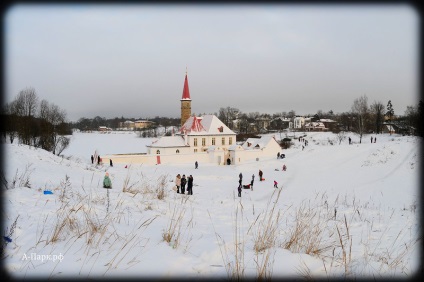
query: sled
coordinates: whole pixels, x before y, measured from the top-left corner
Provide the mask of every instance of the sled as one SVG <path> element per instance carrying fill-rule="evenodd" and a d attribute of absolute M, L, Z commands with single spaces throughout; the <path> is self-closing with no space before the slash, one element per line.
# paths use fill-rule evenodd
<path fill-rule="evenodd" d="M 262 178 L 261 181 L 265 181 L 265 178 Z"/>
<path fill-rule="evenodd" d="M 46 190 L 45 189 L 44 194 L 53 194 L 53 192 L 48 190 Z"/>
<path fill-rule="evenodd" d="M 250 186 L 252 185 L 248 184 L 247 185 L 243 185 L 243 188 L 246 189 L 250 189 Z"/>

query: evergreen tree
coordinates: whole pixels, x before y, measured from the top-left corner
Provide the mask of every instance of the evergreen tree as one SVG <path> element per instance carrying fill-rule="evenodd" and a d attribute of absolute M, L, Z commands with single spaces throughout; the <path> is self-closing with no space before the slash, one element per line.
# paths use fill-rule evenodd
<path fill-rule="evenodd" d="M 391 121 L 394 115 L 394 110 L 392 105 L 391 100 L 389 100 L 387 106 L 387 110 L 386 115 L 389 119 L 389 121 Z"/>

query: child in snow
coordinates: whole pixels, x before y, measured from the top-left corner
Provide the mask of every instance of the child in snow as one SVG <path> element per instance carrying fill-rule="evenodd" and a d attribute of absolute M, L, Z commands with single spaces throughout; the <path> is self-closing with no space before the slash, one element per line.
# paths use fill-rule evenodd
<path fill-rule="evenodd" d="M 242 186 L 241 182 L 238 187 L 238 197 L 241 197 Z"/>
<path fill-rule="evenodd" d="M 277 181 L 274 180 L 274 188 L 278 188 L 278 186 L 276 185 L 278 185 Z"/>
<path fill-rule="evenodd" d="M 108 189 L 112 188 L 111 185 L 111 179 L 109 177 L 109 173 L 106 172 L 105 177 L 104 175 L 103 187 L 106 188 L 110 188 Z"/>
<path fill-rule="evenodd" d="M 287 168 L 285 164 L 284 164 L 282 168 L 283 171 L 286 171 Z"/>

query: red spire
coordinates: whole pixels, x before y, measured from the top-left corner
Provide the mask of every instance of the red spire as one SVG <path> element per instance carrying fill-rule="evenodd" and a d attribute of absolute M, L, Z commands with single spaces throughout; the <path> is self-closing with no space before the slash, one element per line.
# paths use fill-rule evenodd
<path fill-rule="evenodd" d="M 182 99 L 191 100 L 189 91 L 188 82 L 187 75 L 187 71 L 186 74 L 185 79 L 183 92 L 182 97 Z"/>

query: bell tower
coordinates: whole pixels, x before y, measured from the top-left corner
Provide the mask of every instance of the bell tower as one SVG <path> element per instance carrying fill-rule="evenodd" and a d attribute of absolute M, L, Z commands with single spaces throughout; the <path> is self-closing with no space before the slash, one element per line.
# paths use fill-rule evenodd
<path fill-rule="evenodd" d="M 187 75 L 187 69 L 186 72 L 184 86 L 181 100 L 181 127 L 191 115 L 191 100 L 189 90 Z"/>

